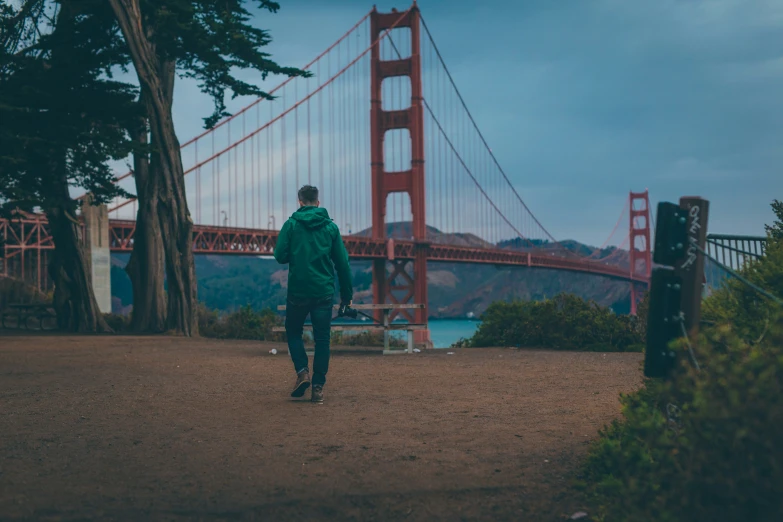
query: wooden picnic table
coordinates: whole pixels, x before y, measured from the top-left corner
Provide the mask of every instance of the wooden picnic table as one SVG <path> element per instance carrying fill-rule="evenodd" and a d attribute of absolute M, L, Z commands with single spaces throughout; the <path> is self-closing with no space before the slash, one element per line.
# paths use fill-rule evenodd
<path fill-rule="evenodd" d="M 0 321 L 4 329 L 9 327 L 6 324 L 6 318 L 17 316 L 17 322 L 16 327 L 19 328 L 29 329 L 28 323 L 30 318 L 38 318 L 40 330 L 44 330 L 44 320 L 49 319 L 56 319 L 56 315 L 51 304 L 43 303 L 22 304 L 12 304 L 8 305 L 8 310 L 3 311 L 0 315 Z"/>
<path fill-rule="evenodd" d="M 384 331 L 384 354 L 413 353 L 414 341 L 414 331 L 419 330 L 426 330 L 427 324 L 407 323 L 391 323 L 388 318 L 392 310 L 403 310 L 424 309 L 424 304 L 359 304 L 350 306 L 354 309 L 362 311 L 368 310 L 373 311 L 382 310 L 383 319 L 382 324 L 377 324 L 365 325 L 361 323 L 348 323 L 332 325 L 331 331 Z M 407 331 L 407 350 L 391 350 L 389 344 L 389 331 Z M 285 327 L 274 327 L 272 332 L 285 332 Z M 280 311 L 286 311 L 286 305 L 280 305 L 276 308 Z M 312 330 L 312 325 L 306 325 L 303 327 L 307 330 Z M 339 305 L 333 305 L 335 310 L 339 309 Z"/>

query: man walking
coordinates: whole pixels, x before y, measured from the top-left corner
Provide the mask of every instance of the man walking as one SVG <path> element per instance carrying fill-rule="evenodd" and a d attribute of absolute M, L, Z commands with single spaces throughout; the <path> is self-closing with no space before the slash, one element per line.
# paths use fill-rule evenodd
<path fill-rule="evenodd" d="M 274 252 L 274 258 L 281 264 L 289 264 L 287 305 L 285 326 L 289 350 L 297 376 L 291 397 L 302 397 L 311 383 L 307 358 L 302 337 L 304 323 L 309 313 L 312 322 L 315 345 L 311 398 L 312 402 L 323 403 L 323 389 L 329 364 L 331 324 L 336 269 L 339 281 L 341 303 L 352 304 L 352 282 L 348 256 L 338 228 L 325 209 L 319 207 L 318 188 L 307 185 L 299 189 L 298 196 L 300 207 L 282 226 Z"/>

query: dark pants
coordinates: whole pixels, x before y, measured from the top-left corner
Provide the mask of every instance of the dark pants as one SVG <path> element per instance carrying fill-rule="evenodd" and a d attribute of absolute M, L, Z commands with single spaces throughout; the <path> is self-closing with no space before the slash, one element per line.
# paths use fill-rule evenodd
<path fill-rule="evenodd" d="M 308 315 L 310 315 L 315 343 L 315 350 L 312 380 L 313 385 L 325 385 L 330 355 L 330 333 L 333 304 L 333 297 L 322 299 L 302 299 L 289 297 L 287 301 L 285 325 L 289 352 L 297 373 L 308 369 L 308 358 L 304 346 L 303 337 L 303 326 Z"/>

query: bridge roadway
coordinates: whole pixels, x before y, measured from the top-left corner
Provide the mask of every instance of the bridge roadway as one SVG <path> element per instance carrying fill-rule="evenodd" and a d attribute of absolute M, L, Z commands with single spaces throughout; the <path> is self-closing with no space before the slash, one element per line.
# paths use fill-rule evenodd
<path fill-rule="evenodd" d="M 648 280 L 640 274 L 630 274 L 628 270 L 595 261 L 563 258 L 553 255 L 537 254 L 501 249 L 484 249 L 433 243 L 427 245 L 429 260 L 443 262 L 476 263 L 506 266 L 521 266 L 561 270 L 594 274 L 618 280 L 648 284 Z M 271 256 L 278 236 L 278 231 L 194 225 L 194 252 L 200 254 Z M 352 259 L 372 259 L 389 258 L 389 241 L 351 235 L 342 237 Z M 131 252 L 135 221 L 110 220 L 110 249 L 114 252 Z M 412 260 L 417 246 L 414 242 L 393 240 L 393 259 Z"/>

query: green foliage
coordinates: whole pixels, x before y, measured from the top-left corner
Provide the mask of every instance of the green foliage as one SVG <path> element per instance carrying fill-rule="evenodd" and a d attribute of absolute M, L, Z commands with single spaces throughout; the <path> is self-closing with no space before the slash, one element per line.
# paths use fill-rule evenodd
<path fill-rule="evenodd" d="M 583 470 L 581 482 L 597 514 L 596 520 L 635 522 L 650 521 L 689 522 L 695 520 L 748 521 L 777 521 L 783 514 L 783 446 L 779 443 L 783 425 L 783 329 L 775 325 L 763 343 L 750 346 L 725 326 L 709 331 L 694 349 L 703 371 L 697 373 L 689 364 L 684 351 L 678 373 L 670 382 L 650 381 L 642 390 L 622 398 L 624 419 L 615 421 L 601 433 L 601 438 L 594 444 Z"/>
<path fill-rule="evenodd" d="M 771 205 L 774 215 L 775 213 L 776 219 L 772 225 L 766 225 L 765 228 L 769 236 L 773 239 L 779 240 L 783 239 L 783 202 L 776 199 Z"/>
<path fill-rule="evenodd" d="M 129 317 L 123 315 L 115 314 L 103 314 L 103 318 L 114 333 L 119 334 L 124 333 L 128 331 L 130 326 Z"/>
<path fill-rule="evenodd" d="M 197 80 L 200 89 L 212 98 L 214 105 L 213 113 L 205 119 L 205 127 L 212 127 L 222 118 L 228 115 L 225 104 L 225 91 L 230 90 L 233 98 L 250 95 L 270 99 L 275 98 L 257 86 L 257 82 L 247 82 L 235 76 L 238 70 L 253 69 L 261 73 L 260 79 L 265 80 L 269 74 L 310 77 L 311 73 L 291 67 L 282 66 L 273 61 L 270 54 L 262 51 L 273 39 L 268 31 L 251 25 L 250 20 L 255 17 L 247 9 L 248 4 L 256 6 L 259 10 L 274 13 L 281 9 L 278 3 L 265 0 L 226 0 L 219 2 L 200 0 L 139 0 L 139 7 L 145 28 L 145 36 L 154 46 L 161 61 L 174 61 L 181 76 Z M 256 21 L 262 17 L 255 14 Z"/>
<path fill-rule="evenodd" d="M 280 341 L 284 339 L 282 334 L 272 332 L 272 328 L 282 324 L 281 318 L 270 309 L 264 309 L 258 312 L 249 306 L 245 306 L 234 312 L 221 317 L 217 312 L 200 305 L 198 312 L 200 334 L 206 337 L 225 339 L 235 339 Z"/>
<path fill-rule="evenodd" d="M 767 332 L 773 322 L 773 318 L 779 313 L 781 307 L 736 279 L 729 278 L 724 285 L 702 302 L 702 318 L 707 322 L 715 324 L 731 324 L 738 335 L 747 342 L 755 342 Z M 756 285 L 779 297 L 783 296 L 783 240 L 774 240 L 771 236 L 767 246 L 765 256 L 744 266 L 741 272 L 744 277 Z"/>
<path fill-rule="evenodd" d="M 5 310 L 10 304 L 40 304 L 51 303 L 51 296 L 40 292 L 37 288 L 18 279 L 7 277 L 0 277 L 0 310 Z"/>
<path fill-rule="evenodd" d="M 546 348 L 562 350 L 613 351 L 639 351 L 644 342 L 643 329 L 635 317 L 616 315 L 610 309 L 569 294 L 561 294 L 553 298 L 535 302 L 528 301 L 494 302 L 482 316 L 482 322 L 477 332 L 467 343 L 470 347 L 508 346 Z"/>
<path fill-rule="evenodd" d="M 333 331 L 331 334 L 331 345 L 351 346 L 374 347 L 383 346 L 383 332 L 373 331 L 364 331 L 357 333 L 348 333 Z M 392 347 L 399 347 L 408 346 L 405 341 L 396 337 L 391 337 L 388 344 Z"/>
<path fill-rule="evenodd" d="M 467 339 L 463 337 L 461 337 L 451 345 L 451 348 L 464 348 L 469 347 L 471 346 L 470 341 L 470 339 Z"/>
<path fill-rule="evenodd" d="M 74 215 L 77 203 L 69 198 L 68 187 L 78 186 L 93 193 L 98 204 L 125 193 L 113 183 L 114 175 L 107 162 L 125 157 L 132 149 L 125 129 L 128 121 L 135 116 L 135 88 L 110 78 L 114 67 L 126 62 L 122 42 L 113 28 L 112 12 L 102 2 L 83 0 L 63 4 L 46 0 L 24 0 L 15 8 L 5 4 L 0 13 L 0 32 L 3 36 L 0 49 L 0 147 L 0 206 L 7 214 L 17 208 L 28 210 L 63 205 Z"/>
<path fill-rule="evenodd" d="M 240 339 L 285 342 L 285 333 L 272 333 L 272 328 L 283 324 L 283 319 L 270 308 L 256 311 L 249 305 L 241 307 L 237 311 L 221 316 L 217 311 L 208 309 L 202 304 L 199 308 L 199 332 L 205 337 L 228 339 Z M 345 334 L 341 332 L 332 332 L 331 341 L 332 345 L 355 346 L 383 346 L 383 335 L 379 332 L 362 332 L 355 334 Z M 406 345 L 402 340 L 392 338 L 389 344 L 393 346 L 401 346 Z M 312 342 L 311 337 L 305 331 L 306 341 Z"/>
<path fill-rule="evenodd" d="M 248 305 L 240 308 L 236 311 L 222 316 L 216 311 L 209 309 L 201 303 L 198 310 L 199 330 L 202 336 L 210 338 L 279 341 L 284 341 L 284 335 L 272 332 L 272 327 L 282 325 L 282 319 L 270 309 L 264 309 L 258 312 Z M 104 314 L 103 317 L 115 333 L 125 333 L 129 332 L 130 321 L 128 316 L 113 314 Z"/>

